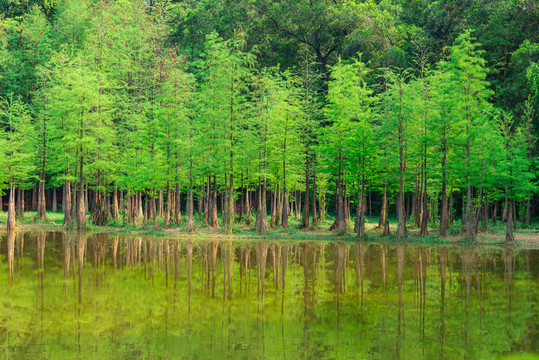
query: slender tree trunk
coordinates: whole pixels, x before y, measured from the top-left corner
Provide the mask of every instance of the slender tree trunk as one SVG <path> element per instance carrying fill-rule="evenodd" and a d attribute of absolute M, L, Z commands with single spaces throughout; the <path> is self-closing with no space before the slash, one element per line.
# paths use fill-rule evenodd
<path fill-rule="evenodd" d="M 312 208 L 312 213 L 313 213 L 312 217 L 313 227 L 315 227 L 317 222 L 317 218 L 316 201 L 316 173 L 315 162 L 313 165 L 313 189 Z"/>
<path fill-rule="evenodd" d="M 24 212 L 25 208 L 24 189 L 23 191 L 22 185 L 22 181 L 19 181 L 18 196 L 17 195 L 18 198 L 16 204 L 16 218 L 19 220 L 24 220 L 25 218 Z"/>
<path fill-rule="evenodd" d="M 381 206 L 379 221 L 379 228 L 383 228 L 387 220 L 386 216 L 387 200 L 387 186 L 388 185 L 384 184 L 384 188 L 382 193 Z"/>
<path fill-rule="evenodd" d="M 193 206 L 194 208 L 193 199 L 193 161 L 191 157 L 190 162 L 190 186 L 188 198 L 187 203 L 187 208 L 188 222 L 186 227 L 186 231 L 189 232 L 193 232 L 194 230 L 193 217 Z"/>
<path fill-rule="evenodd" d="M 112 217 L 114 220 L 118 220 L 119 218 L 119 213 L 118 194 L 118 188 L 119 187 L 115 186 L 113 191 L 112 198 Z"/>
<path fill-rule="evenodd" d="M 282 228 L 287 229 L 288 229 L 288 215 L 289 210 L 288 207 L 289 205 L 288 200 L 288 196 L 286 184 L 286 173 L 285 168 L 286 166 L 284 161 L 283 163 L 283 177 L 284 175 L 283 182 L 283 199 L 282 220 Z"/>
<path fill-rule="evenodd" d="M 449 219 L 449 225 L 453 225 L 454 221 L 453 206 L 453 188 L 451 187 L 449 195 L 448 213 Z"/>
<path fill-rule="evenodd" d="M 38 189 L 36 185 L 35 184 L 30 193 L 31 196 L 30 201 L 31 201 L 30 206 L 32 211 L 36 211 L 37 210 L 38 194 Z"/>
<path fill-rule="evenodd" d="M 9 183 L 10 188 L 9 193 L 8 208 L 7 229 L 9 231 L 15 230 L 16 225 L 15 208 L 15 188 L 14 186 L 12 177 L 10 175 L 10 185 Z M 10 163 L 9 168 L 10 174 L 11 172 L 11 165 Z"/>
<path fill-rule="evenodd" d="M 404 156 L 404 136 L 402 106 L 402 85 L 399 88 L 401 107 L 401 112 L 399 115 L 398 132 L 399 154 L 399 190 L 397 198 L 397 208 L 396 210 L 398 223 L 396 233 L 397 238 L 401 238 L 405 237 L 407 233 L 406 224 L 404 188 L 405 159 Z"/>
<path fill-rule="evenodd" d="M 270 226 L 271 228 L 275 228 L 276 224 L 275 217 L 276 219 L 276 187 L 274 187 L 274 189 L 271 194 L 270 214 L 271 214 Z"/>
<path fill-rule="evenodd" d="M 65 226 L 69 225 L 72 221 L 71 212 L 72 203 L 71 202 L 71 184 L 69 180 L 66 180 L 64 186 L 65 195 L 65 199 L 62 205 L 62 209 L 64 213 L 64 221 L 63 225 Z"/>
<path fill-rule="evenodd" d="M 282 197 L 280 184 L 277 184 L 276 197 L 276 210 L 275 225 L 277 228 L 280 224 L 280 221 L 282 217 Z"/>
<path fill-rule="evenodd" d="M 157 209 L 156 202 L 155 189 L 152 189 L 151 194 L 152 216 L 153 214 L 153 229 L 156 230 L 157 230 Z M 159 195 L 160 199 L 160 205 L 161 207 L 162 194 L 161 190 Z"/>
<path fill-rule="evenodd" d="M 246 191 L 245 203 L 246 213 L 247 218 L 246 225 L 250 227 L 252 225 L 251 214 L 251 203 L 249 186 L 247 186 Z"/>
<path fill-rule="evenodd" d="M 177 224 L 182 224 L 183 222 L 181 211 L 181 192 L 179 183 L 176 184 L 176 190 L 174 195 L 175 197 L 174 203 L 175 201 L 174 212 L 174 222 Z"/>
<path fill-rule="evenodd" d="M 57 211 L 57 191 L 56 187 L 53 187 L 52 190 L 52 200 L 51 209 L 53 213 L 56 213 Z"/>
<path fill-rule="evenodd" d="M 37 209 L 37 215 L 40 221 L 44 221 L 43 222 L 47 220 L 46 215 L 46 208 L 45 185 L 45 168 L 44 170 L 45 165 L 44 164 L 45 160 L 43 160 L 43 166 L 42 170 L 40 174 L 40 178 L 38 190 Z"/>
<path fill-rule="evenodd" d="M 513 215 L 513 206 L 514 206 L 512 198 L 512 188 L 511 191 L 511 199 L 508 199 L 508 209 L 506 227 L 506 233 L 505 242 L 512 242 L 514 241 L 513 230 L 513 220 L 514 222 Z"/>
<path fill-rule="evenodd" d="M 203 219 L 203 223 L 207 223 L 210 219 L 210 227 L 212 222 L 211 218 L 213 211 L 213 205 L 212 204 L 213 198 L 210 194 L 211 179 L 211 175 L 208 175 L 208 180 L 203 180 L 203 184 L 201 186 L 201 195 L 199 195 L 199 209 L 202 197 L 203 212 L 204 211 Z"/>
<path fill-rule="evenodd" d="M 448 224 L 448 212 L 447 185 L 446 172 L 447 152 L 447 148 L 446 133 L 444 128 L 443 132 L 442 145 L 442 191 L 441 189 L 442 195 L 441 212 L 439 234 L 442 238 L 447 236 Z"/>
<path fill-rule="evenodd" d="M 164 195 L 162 190 L 159 190 L 158 205 L 158 210 L 157 215 L 162 216 L 164 213 Z"/>
<path fill-rule="evenodd" d="M 172 203 L 173 205 L 172 196 L 172 192 L 169 181 L 168 183 L 167 181 L 166 198 L 166 205 L 165 203 L 163 207 L 164 207 L 163 212 L 164 210 L 164 225 L 167 226 L 170 224 L 170 216 L 172 212 Z M 163 196 L 164 198 L 164 193 Z"/>
<path fill-rule="evenodd" d="M 86 224 L 85 222 L 86 218 L 85 193 L 84 188 L 83 165 L 84 159 L 82 145 L 81 143 L 80 153 L 80 157 L 79 192 L 78 208 L 77 221 L 77 229 L 81 230 L 85 228 Z M 82 122 L 81 125 L 81 138 L 80 136 L 81 142 L 83 137 L 82 134 Z"/>
<path fill-rule="evenodd" d="M 342 149 L 339 149 L 339 164 L 338 177 L 338 181 L 337 188 L 338 186 L 337 217 L 337 232 L 340 234 L 346 234 L 346 221 L 345 206 L 343 198 L 343 185 L 342 160 Z"/>
<path fill-rule="evenodd" d="M 532 195 L 531 191 L 528 191 L 526 203 L 526 213 L 525 222 L 528 226 L 529 225 L 531 224 L 531 211 L 532 207 L 531 205 Z"/>
<path fill-rule="evenodd" d="M 509 210 L 508 205 L 508 197 L 507 192 L 508 190 L 506 186 L 505 191 L 505 196 L 503 212 L 502 217 L 502 221 L 505 222 L 507 221 L 508 211 Z"/>
<path fill-rule="evenodd" d="M 208 193 L 211 194 L 210 207 L 209 212 L 210 210 L 210 226 L 213 227 L 219 227 L 218 217 L 217 204 L 217 183 L 216 176 L 214 173 L 213 178 L 213 189 L 210 193 L 209 187 L 208 189 Z M 211 183 L 211 179 L 210 182 L 208 183 Z"/>
<path fill-rule="evenodd" d="M 309 154 L 307 153 L 306 169 L 305 178 L 305 184 L 306 184 L 304 201 L 302 215 L 302 228 L 308 228 L 309 226 L 309 222 L 310 210 L 309 206 L 310 196 L 309 190 L 310 192 L 310 165 Z"/>

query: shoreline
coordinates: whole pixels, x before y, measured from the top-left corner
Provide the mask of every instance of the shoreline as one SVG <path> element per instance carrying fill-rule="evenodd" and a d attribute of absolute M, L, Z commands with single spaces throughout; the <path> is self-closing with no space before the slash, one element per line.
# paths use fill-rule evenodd
<path fill-rule="evenodd" d="M 257 234 L 253 228 L 238 227 L 234 233 L 226 234 L 219 228 L 202 228 L 192 233 L 187 233 L 181 228 L 163 228 L 156 231 L 137 227 L 132 228 L 124 227 L 106 226 L 102 227 L 92 227 L 82 231 L 86 234 L 100 234 L 105 233 L 117 235 L 158 237 L 165 238 L 203 240 L 231 240 L 258 241 L 262 240 L 273 241 L 309 241 L 362 243 L 366 244 L 436 246 L 479 246 L 503 248 L 508 247 L 515 247 L 528 250 L 539 250 L 539 230 L 535 229 L 529 230 L 520 230 L 515 233 L 515 243 L 505 243 L 503 235 L 491 232 L 480 233 L 475 241 L 470 242 L 458 236 L 451 236 L 444 239 L 437 236 L 416 237 L 413 230 L 405 239 L 397 239 L 394 235 L 384 236 L 377 234 L 376 228 L 371 228 L 364 239 L 358 240 L 353 232 L 346 235 L 337 235 L 328 230 L 316 229 L 303 230 L 295 229 L 286 232 L 282 229 L 277 229 L 264 235 Z M 48 231 L 78 233 L 78 230 L 58 225 L 36 223 L 18 225 L 15 231 L 20 232 L 44 230 Z M 8 232 L 3 225 L 0 229 L 1 234 Z"/>

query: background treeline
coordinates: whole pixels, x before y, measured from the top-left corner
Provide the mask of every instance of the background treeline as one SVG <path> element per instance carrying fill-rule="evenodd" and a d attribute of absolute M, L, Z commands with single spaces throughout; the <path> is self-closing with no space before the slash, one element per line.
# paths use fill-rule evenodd
<path fill-rule="evenodd" d="M 506 220 L 508 241 L 517 221 L 529 224 L 537 212 L 536 136 L 539 92 L 539 7 L 535 1 L 438 1 L 236 1 L 140 1 L 58 0 L 0 4 L 0 97 L 2 185 L 7 201 L 9 229 L 30 208 L 36 208 L 38 220 L 46 221 L 46 210 L 63 210 L 64 224 L 84 228 L 88 220 L 99 226 L 111 220 L 143 225 L 162 216 L 164 225 L 182 224 L 185 215 L 187 232 L 194 230 L 194 212 L 200 214 L 200 222 L 232 232 L 238 220 L 262 233 L 279 226 L 287 228 L 290 216 L 300 219 L 303 229 L 325 222 L 328 213 L 336 218 L 331 228 L 342 234 L 353 229 L 361 238 L 365 233 L 365 214 L 377 210 L 382 231 L 389 234 L 388 215 L 394 208 L 398 223 L 396 235 L 403 238 L 409 226 L 417 226 L 422 236 L 435 226 L 443 237 L 457 215 L 462 218 L 462 232 L 471 239 L 491 221 Z"/>

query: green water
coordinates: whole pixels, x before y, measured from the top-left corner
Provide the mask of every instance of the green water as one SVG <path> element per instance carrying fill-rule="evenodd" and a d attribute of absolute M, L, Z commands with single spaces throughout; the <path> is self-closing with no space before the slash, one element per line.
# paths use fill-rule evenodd
<path fill-rule="evenodd" d="M 3 235 L 0 240 L 0 358 L 13 359 L 130 359 L 135 358 L 158 359 L 194 358 L 207 359 L 305 358 L 316 359 L 428 359 L 495 358 L 526 355 L 535 359 L 539 346 L 538 314 L 539 276 L 539 250 L 442 247 L 392 246 L 373 244 L 316 242 L 175 240 L 113 235 L 84 235 L 35 231 Z"/>

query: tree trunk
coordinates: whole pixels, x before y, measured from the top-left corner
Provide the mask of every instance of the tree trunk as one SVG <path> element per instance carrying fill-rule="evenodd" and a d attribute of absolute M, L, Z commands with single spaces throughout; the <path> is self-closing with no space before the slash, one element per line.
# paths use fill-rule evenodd
<path fill-rule="evenodd" d="M 82 144 L 81 147 L 80 163 L 79 186 L 79 195 L 78 204 L 77 225 L 77 229 L 81 230 L 85 228 L 86 224 L 85 222 L 86 218 L 85 194 L 84 187 L 83 167 L 83 163 L 84 159 L 82 149 Z M 81 129 L 81 141 L 82 139 L 82 127 Z"/>
<path fill-rule="evenodd" d="M 530 226 L 531 222 L 531 211 L 532 207 L 531 204 L 532 196 L 532 192 L 530 191 L 528 191 L 526 205 L 525 223 Z"/>
<path fill-rule="evenodd" d="M 16 209 L 15 213 L 18 220 L 24 220 L 25 218 L 24 211 L 25 205 L 24 194 L 24 190 L 22 189 L 21 182 L 19 182 L 18 195 L 17 201 L 16 204 Z"/>
<path fill-rule="evenodd" d="M 337 232 L 340 234 L 346 234 L 346 221 L 345 206 L 343 198 L 343 179 L 341 166 L 342 162 L 342 156 L 339 157 L 340 163 L 339 161 L 338 182 L 338 191 L 337 210 L 338 208 L 336 222 L 337 220 Z"/>
<path fill-rule="evenodd" d="M 275 187 L 271 194 L 270 214 L 271 214 L 270 226 L 271 228 L 275 228 L 276 224 L 275 220 L 276 216 L 276 189 Z"/>
<path fill-rule="evenodd" d="M 37 211 L 38 199 L 38 188 L 35 184 L 31 192 L 31 210 L 33 211 Z"/>
<path fill-rule="evenodd" d="M 310 208 L 309 209 L 310 193 L 310 166 L 309 155 L 307 154 L 306 168 L 305 179 L 306 188 L 305 189 L 304 201 L 302 215 L 302 228 L 308 228 L 309 226 Z"/>
<path fill-rule="evenodd" d="M 47 220 L 46 215 L 46 206 L 45 185 L 45 177 L 44 168 L 41 172 L 38 190 L 37 209 L 37 215 L 39 220 L 43 222 Z"/>
<path fill-rule="evenodd" d="M 246 225 L 250 227 L 252 225 L 251 214 L 251 208 L 250 191 L 248 186 L 246 189 L 245 203 L 247 222 L 246 220 Z"/>
<path fill-rule="evenodd" d="M 181 192 L 179 184 L 177 182 L 176 187 L 175 195 L 174 218 L 174 222 L 177 224 L 182 224 L 183 222 L 181 211 Z"/>
<path fill-rule="evenodd" d="M 276 212 L 275 217 L 276 215 L 275 223 L 276 228 L 280 225 L 280 221 L 282 217 L 282 201 L 283 197 L 282 196 L 280 184 L 277 184 L 276 197 Z"/>
<path fill-rule="evenodd" d="M 152 189 L 151 194 L 151 201 L 153 220 L 153 229 L 156 230 L 157 230 L 157 209 L 155 193 L 155 189 Z M 161 191 L 159 195 L 160 199 L 160 205 L 161 207 L 162 197 L 162 193 Z"/>
<path fill-rule="evenodd" d="M 312 217 L 313 227 L 315 227 L 318 219 L 317 218 L 316 199 L 316 168 L 314 168 L 313 171 L 313 188 L 312 207 Z"/>
<path fill-rule="evenodd" d="M 158 210 L 157 215 L 162 216 L 164 213 L 164 195 L 162 190 L 159 190 L 158 206 Z"/>
<path fill-rule="evenodd" d="M 386 216 L 387 200 L 387 186 L 388 185 L 384 184 L 384 189 L 382 193 L 381 206 L 380 214 L 379 219 L 379 228 L 383 228 L 387 220 Z"/>
<path fill-rule="evenodd" d="M 52 200 L 51 209 L 53 213 L 56 213 L 57 211 L 57 191 L 56 187 L 53 187 L 52 190 Z"/>
<path fill-rule="evenodd" d="M 8 205 L 8 209 L 7 228 L 8 231 L 15 230 L 16 225 L 15 208 L 15 189 L 12 178 L 10 176 L 10 185 Z M 10 171 L 11 173 L 11 169 L 10 167 Z"/>
<path fill-rule="evenodd" d="M 65 198 L 62 204 L 62 209 L 64 213 L 64 221 L 63 225 L 65 226 L 69 225 L 72 221 L 71 212 L 71 208 L 72 204 L 71 199 L 71 184 L 69 180 L 65 180 L 64 188 Z"/>
<path fill-rule="evenodd" d="M 118 188 L 119 187 L 115 186 L 113 191 L 112 198 L 112 209 L 111 213 L 112 217 L 114 220 L 118 220 L 119 218 L 119 213 L 118 194 Z"/>
<path fill-rule="evenodd" d="M 505 196 L 503 212 L 502 217 L 502 221 L 505 222 L 507 221 L 508 211 L 508 201 L 507 190 L 507 186 L 505 189 Z"/>
<path fill-rule="evenodd" d="M 189 232 L 193 232 L 194 230 L 193 217 L 193 209 L 194 205 L 193 200 L 193 161 L 191 157 L 190 162 L 190 187 L 187 202 L 187 208 L 188 222 L 186 227 L 186 231 Z"/>
<path fill-rule="evenodd" d="M 514 238 L 513 233 L 513 201 L 511 200 L 507 200 L 508 204 L 507 209 L 508 207 L 507 216 L 506 229 L 506 233 L 505 242 L 513 242 Z"/>
<path fill-rule="evenodd" d="M 289 208 L 288 197 L 286 185 L 286 175 L 284 175 L 283 188 L 283 199 L 282 206 L 283 204 L 282 215 L 282 228 L 287 229 L 288 229 L 288 216 Z"/>
<path fill-rule="evenodd" d="M 168 183 L 167 181 L 166 198 L 166 202 L 164 210 L 164 225 L 167 226 L 170 224 L 170 217 L 172 213 L 173 215 L 173 209 L 172 192 L 169 181 Z"/>

